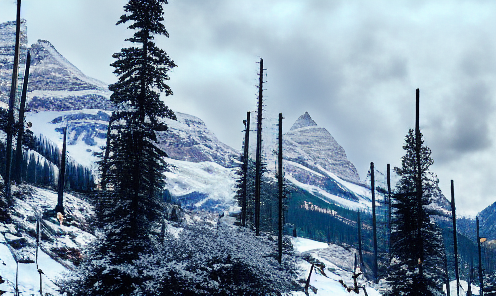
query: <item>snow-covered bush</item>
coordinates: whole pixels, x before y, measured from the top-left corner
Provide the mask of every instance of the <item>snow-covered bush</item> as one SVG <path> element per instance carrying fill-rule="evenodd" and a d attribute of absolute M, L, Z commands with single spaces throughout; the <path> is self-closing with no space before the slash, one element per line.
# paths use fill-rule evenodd
<path fill-rule="evenodd" d="M 144 276 L 150 279 L 145 287 L 144 295 L 151 294 L 158 283 L 160 294 L 167 295 L 279 295 L 284 292 L 300 289 L 296 281 L 296 265 L 293 257 L 285 255 L 283 265 L 279 264 L 276 259 L 276 244 L 266 239 L 254 236 L 253 232 L 240 227 L 235 227 L 220 223 L 215 227 L 199 224 L 190 225 L 184 228 L 177 237 L 171 236 L 166 238 L 158 253 L 146 255 L 137 264 L 144 267 Z"/>
<path fill-rule="evenodd" d="M 163 242 L 158 243 L 153 253 L 143 254 L 131 265 L 116 265 L 106 258 L 102 258 L 97 254 L 93 254 L 81 264 L 69 280 L 62 283 L 63 291 L 71 295 L 106 295 L 124 290 L 119 286 L 125 286 L 125 295 L 280 295 L 285 292 L 301 290 L 297 282 L 297 273 L 295 257 L 290 254 L 283 256 L 283 265 L 279 264 L 276 259 L 276 243 L 265 237 L 256 237 L 252 231 L 220 222 L 215 225 L 199 222 L 174 229 L 174 234 L 167 233 Z M 126 286 L 126 282 L 134 284 Z"/>

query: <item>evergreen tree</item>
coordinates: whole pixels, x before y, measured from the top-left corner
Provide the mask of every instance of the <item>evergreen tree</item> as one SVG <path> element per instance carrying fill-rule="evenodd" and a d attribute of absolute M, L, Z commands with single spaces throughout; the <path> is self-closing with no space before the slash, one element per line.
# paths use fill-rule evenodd
<path fill-rule="evenodd" d="M 267 173 L 266 163 L 262 161 L 261 167 L 260 202 L 260 231 L 273 234 L 277 233 L 278 227 L 278 188 L 275 178 L 270 178 Z M 242 201 L 244 189 L 243 184 L 244 179 L 246 178 L 247 194 L 246 211 L 246 228 L 255 229 L 255 180 L 256 168 L 255 161 L 251 158 L 246 161 L 245 162 L 241 156 L 242 162 L 238 171 L 237 172 L 238 176 L 236 184 L 237 189 L 235 198 L 237 199 L 238 206 L 242 208 L 243 200 Z M 284 211 L 286 211 L 288 206 L 288 199 L 284 197 L 283 202 Z M 243 166 L 248 165 L 246 176 L 243 173 Z M 241 224 L 241 213 L 239 213 L 237 217 L 239 223 Z M 284 188 L 284 196 L 287 196 L 286 188 Z"/>
<path fill-rule="evenodd" d="M 116 24 L 128 24 L 134 35 L 127 40 L 134 44 L 113 55 L 116 60 L 112 65 L 119 80 L 108 87 L 112 91 L 111 100 L 115 106 L 115 110 L 112 114 L 108 145 L 108 157 L 100 163 L 105 166 L 105 186 L 100 197 L 99 213 L 100 223 L 103 227 L 103 236 L 89 257 L 89 261 L 83 264 L 89 271 L 79 283 L 81 295 L 130 295 L 147 280 L 134 264 L 140 255 L 153 252 L 155 244 L 154 228 L 161 226 L 162 210 L 163 173 L 167 170 L 167 165 L 164 161 L 165 153 L 157 147 L 155 131 L 163 131 L 167 129 L 166 125 L 160 122 L 161 118 L 175 119 L 175 115 L 160 99 L 160 92 L 164 92 L 166 96 L 171 95 L 172 91 L 166 83 L 169 78 L 167 72 L 176 66 L 163 50 L 158 48 L 153 41 L 155 35 L 169 36 L 163 24 L 163 5 L 168 4 L 166 0 L 130 0 L 124 7 L 125 13 Z"/>
<path fill-rule="evenodd" d="M 422 193 L 421 206 L 418 206 L 418 200 L 416 190 L 417 181 L 419 176 L 418 171 L 416 152 L 416 137 L 414 132 L 411 128 L 406 137 L 405 144 L 402 148 L 407 152 L 402 158 L 402 168 L 394 168 L 400 179 L 396 186 L 393 203 L 392 230 L 391 236 L 392 244 L 392 258 L 388 278 L 390 285 L 389 295 L 442 295 L 442 287 L 444 275 L 443 267 L 444 249 L 442 235 L 439 229 L 430 217 L 431 214 L 427 206 L 431 203 L 431 198 L 437 186 L 437 180 L 433 174 L 429 172 L 429 168 L 433 163 L 431 156 L 431 150 L 424 143 L 420 134 L 420 173 L 422 185 Z"/>
<path fill-rule="evenodd" d="M 31 184 L 35 184 L 36 182 L 36 163 L 37 161 L 35 156 L 33 152 L 31 155 L 30 153 L 27 169 L 27 182 Z"/>

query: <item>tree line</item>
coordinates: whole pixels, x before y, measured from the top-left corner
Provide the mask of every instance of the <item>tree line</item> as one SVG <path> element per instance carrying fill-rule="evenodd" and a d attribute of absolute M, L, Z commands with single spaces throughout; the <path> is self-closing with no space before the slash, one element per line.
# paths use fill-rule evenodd
<path fill-rule="evenodd" d="M 15 164 L 20 171 L 20 181 L 29 184 L 46 187 L 57 190 L 58 174 L 59 169 L 57 164 L 60 163 L 61 152 L 56 146 L 43 136 L 33 138 L 33 143 L 29 149 L 26 149 L 22 156 L 22 162 Z M 80 192 L 89 192 L 94 190 L 95 186 L 94 176 L 91 169 L 81 165 L 71 159 L 66 163 L 66 176 L 65 189 Z M 5 160 L 6 154 L 6 145 L 0 141 L 0 158 Z M 0 175 L 5 179 L 6 170 L 5 169 L 5 162 L 0 162 Z M 12 154 L 16 153 L 15 149 Z"/>

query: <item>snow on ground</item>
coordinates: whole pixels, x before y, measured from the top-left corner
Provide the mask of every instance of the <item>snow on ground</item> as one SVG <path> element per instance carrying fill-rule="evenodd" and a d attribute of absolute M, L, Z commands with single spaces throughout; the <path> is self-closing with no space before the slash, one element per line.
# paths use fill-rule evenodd
<path fill-rule="evenodd" d="M 460 295 L 467 295 L 468 288 L 468 284 L 466 281 L 462 280 L 460 280 L 460 287 L 459 289 Z M 457 291 L 456 287 L 457 285 L 456 280 L 450 282 L 450 295 L 457 295 Z M 479 287 L 472 284 L 471 287 L 472 295 L 480 295 L 479 291 Z M 446 285 L 443 285 L 443 291 L 446 292 Z"/>
<path fill-rule="evenodd" d="M 52 259 L 45 253 L 40 250 L 38 260 L 38 267 L 43 272 L 41 280 L 42 280 L 42 290 L 43 294 L 48 293 L 52 295 L 60 295 L 57 291 L 58 287 L 54 284 L 67 269 L 59 263 Z M 0 285 L 0 290 L 8 292 L 2 295 L 15 295 L 16 277 L 16 262 L 10 251 L 5 243 L 0 243 L 0 274 L 6 282 Z M 40 274 L 35 263 L 20 263 L 18 269 L 18 288 L 21 295 L 38 295 L 40 290 Z"/>
<path fill-rule="evenodd" d="M 33 227 L 33 217 L 35 212 L 44 213 L 55 206 L 57 198 L 56 192 L 32 187 L 24 197 L 16 201 L 17 216 L 15 224 L 0 225 L 0 274 L 7 282 L 0 285 L 0 289 L 9 292 L 5 295 L 14 295 L 14 291 L 16 276 L 16 263 L 13 254 L 20 254 L 26 258 L 33 258 L 32 237 L 28 237 L 29 230 Z M 44 224 L 52 230 L 49 234 L 54 241 L 46 241 L 42 242 L 43 250 L 39 254 L 39 267 L 43 272 L 42 278 L 43 292 L 58 296 L 57 287 L 54 282 L 68 270 L 65 266 L 73 265 L 69 260 L 62 260 L 61 263 L 54 259 L 54 247 L 68 246 L 79 249 L 95 237 L 83 229 L 87 227 L 84 222 L 93 214 L 90 204 L 68 193 L 65 197 L 67 213 L 72 216 L 73 222 L 60 226 L 53 217 L 43 218 Z M 326 265 L 323 273 L 315 268 L 310 280 L 310 285 L 317 289 L 315 294 L 312 289 L 309 295 L 351 296 L 338 280 L 343 280 L 346 285 L 351 286 L 353 282 L 351 277 L 355 250 L 302 238 L 293 238 L 293 243 L 298 259 L 301 270 L 300 279 L 306 280 L 312 265 L 302 258 L 303 253 L 308 254 Z M 189 163 L 192 167 L 182 167 L 177 169 L 189 171 L 189 177 L 193 173 L 203 177 L 204 190 L 228 190 L 222 187 L 226 182 L 215 173 L 211 178 L 211 173 L 218 169 L 216 164 L 208 163 L 193 164 Z M 19 289 L 22 295 L 39 295 L 39 274 L 35 263 L 19 263 Z M 7 248 L 6 236 L 10 241 L 14 236 L 27 238 L 30 243 L 25 248 L 31 248 L 31 250 L 21 252 Z M 368 296 L 381 296 L 362 276 L 358 283 L 366 286 Z M 168 224 L 168 231 L 177 236 L 181 229 Z M 295 292 L 291 295 L 302 296 L 306 294 L 299 292 Z M 217 215 L 202 217 L 206 219 L 210 219 Z M 181 163 L 176 161 L 176 165 Z M 196 188 L 200 187 L 197 183 Z"/>
<path fill-rule="evenodd" d="M 325 267 L 324 273 L 314 269 L 310 279 L 310 285 L 316 288 L 316 294 L 311 288 L 308 295 L 325 295 L 340 296 L 365 295 L 361 289 L 359 294 L 351 293 L 347 291 L 339 281 L 342 280 L 348 286 L 352 286 L 353 282 L 352 277 L 352 271 L 354 259 L 354 250 L 348 250 L 342 247 L 336 245 L 328 244 L 302 238 L 292 238 L 292 242 L 296 252 L 300 254 L 304 253 L 308 253 L 314 258 L 324 263 Z M 359 285 L 365 285 L 368 296 L 378 296 L 382 295 L 376 289 L 372 288 L 368 282 L 361 276 L 358 281 Z M 303 271 L 300 276 L 306 281 L 312 265 L 306 261 L 300 260 L 299 266 Z M 305 296 L 305 292 L 293 292 L 292 295 L 297 296 Z"/>
<path fill-rule="evenodd" d="M 218 164 L 213 162 L 201 162 L 197 163 L 185 161 L 175 160 L 169 158 L 165 161 L 174 166 L 170 172 L 166 172 L 166 187 L 173 196 L 183 196 L 191 193 L 196 192 L 208 195 L 208 197 L 197 202 L 195 206 L 199 208 L 206 202 L 211 201 L 218 203 L 226 207 L 230 213 L 235 210 L 237 206 L 233 197 L 235 194 L 235 169 L 225 168 Z"/>
<path fill-rule="evenodd" d="M 28 263 L 19 263 L 18 280 L 20 295 L 39 295 L 40 279 L 38 269 L 43 271 L 42 277 L 43 293 L 49 293 L 53 295 L 59 295 L 55 281 L 77 261 L 80 255 L 80 250 L 95 238 L 91 231 L 89 223 L 94 214 L 92 206 L 86 201 L 72 194 L 64 193 L 64 205 L 66 217 L 61 226 L 51 212 L 56 206 L 58 197 L 56 192 L 27 185 L 13 186 L 14 210 L 11 216 L 13 222 L 9 224 L 0 223 L 0 274 L 7 282 L 0 285 L 0 290 L 7 291 L 7 295 L 14 295 L 16 275 L 16 260 Z M 38 268 L 36 264 L 36 222 L 39 218 L 41 222 L 41 239 L 38 257 Z"/>
<path fill-rule="evenodd" d="M 324 249 L 328 247 L 328 244 L 326 243 L 316 241 L 304 238 L 298 238 L 300 237 L 296 238 L 293 238 L 292 241 L 293 246 L 295 250 L 296 251 L 301 253 L 316 249 Z"/>
<path fill-rule="evenodd" d="M 66 123 L 65 121 L 55 124 L 50 122 L 54 119 L 63 116 L 81 113 L 95 115 L 99 112 L 105 112 L 110 115 L 110 112 L 97 109 L 83 109 L 85 110 L 65 111 L 54 111 L 32 112 L 26 113 L 26 121 L 32 123 L 31 129 L 35 136 L 42 135 L 51 141 L 61 149 L 63 141 L 63 134 L 55 130 L 59 128 L 65 127 Z M 100 147 L 106 145 L 106 140 L 94 136 L 97 145 L 93 146 L 87 145 L 82 139 L 84 135 L 80 135 L 75 145 L 67 145 L 67 149 L 68 155 L 74 159 L 78 163 L 89 168 L 94 168 L 97 157 L 92 153 L 101 151 Z M 92 121 L 106 125 L 109 123 L 105 121 Z M 89 120 L 83 119 L 83 121 L 91 121 Z M 73 138 L 70 135 L 69 138 Z"/>
<path fill-rule="evenodd" d="M 363 200 L 365 199 L 360 199 L 359 202 L 352 201 L 326 192 L 325 190 L 316 186 L 307 184 L 297 181 L 294 177 L 290 175 L 286 175 L 285 177 L 288 181 L 312 194 L 326 198 L 329 202 L 334 202 L 349 209 L 356 210 L 369 210 L 371 206 L 369 201 Z"/>

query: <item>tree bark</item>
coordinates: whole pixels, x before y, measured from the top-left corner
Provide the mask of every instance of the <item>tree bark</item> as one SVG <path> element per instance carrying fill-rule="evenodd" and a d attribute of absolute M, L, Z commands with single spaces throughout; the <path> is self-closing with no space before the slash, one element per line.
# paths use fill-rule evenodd
<path fill-rule="evenodd" d="M 256 159 L 256 167 L 255 190 L 255 224 L 256 236 L 260 236 L 260 196 L 261 192 L 260 188 L 261 184 L 261 165 L 262 143 L 262 128 L 263 94 L 263 60 L 261 57 L 260 62 L 259 85 L 258 107 L 257 122 L 257 136 Z"/>
<path fill-rule="evenodd" d="M 20 28 L 21 20 L 20 16 L 21 4 L 21 0 L 17 0 L 16 30 L 15 48 L 13 69 L 12 78 L 11 88 L 9 101 L 8 120 L 8 125 L 6 129 L 7 133 L 6 163 L 5 192 L 8 204 L 12 206 L 11 191 L 11 173 L 12 151 L 12 141 L 14 130 L 14 115 L 15 95 L 17 90 L 18 78 L 19 59 L 20 43 Z"/>
<path fill-rule="evenodd" d="M 278 177 L 279 199 L 279 203 L 278 208 L 279 212 L 278 221 L 278 259 L 279 263 L 282 263 L 282 242 L 283 220 L 283 149 L 282 144 L 283 146 L 282 135 L 282 113 L 279 113 L 279 137 L 278 166 Z"/>
<path fill-rule="evenodd" d="M 14 180 L 19 184 L 22 180 L 22 148 L 24 132 L 24 118 L 27 89 L 29 77 L 30 61 L 30 52 L 28 51 L 27 55 L 25 72 L 22 92 L 20 105 L 19 116 L 19 129 L 17 138 L 16 153 L 16 157 L 14 175 Z"/>
<path fill-rule="evenodd" d="M 457 285 L 457 296 L 459 296 L 459 290 L 460 282 L 459 278 L 458 261 L 458 253 L 457 242 L 456 211 L 454 193 L 454 182 L 455 181 L 451 180 L 451 201 L 452 217 L 453 229 L 454 249 L 454 254 L 455 270 L 455 274 Z"/>
<path fill-rule="evenodd" d="M 249 144 L 250 122 L 251 116 L 250 112 L 247 112 L 247 118 L 245 124 L 245 129 L 244 152 L 243 176 L 244 177 L 242 191 L 243 189 L 242 196 L 242 227 L 246 227 L 247 204 L 248 188 L 247 181 L 248 183 L 248 179 L 249 155 Z"/>
<path fill-rule="evenodd" d="M 377 249 L 377 237 L 376 216 L 375 194 L 375 184 L 374 163 L 372 162 L 370 163 L 371 177 L 371 183 L 372 205 L 372 213 L 373 235 L 373 248 L 374 254 L 373 269 L 374 282 L 378 284 L 378 261 L 377 257 L 378 253 Z"/>

